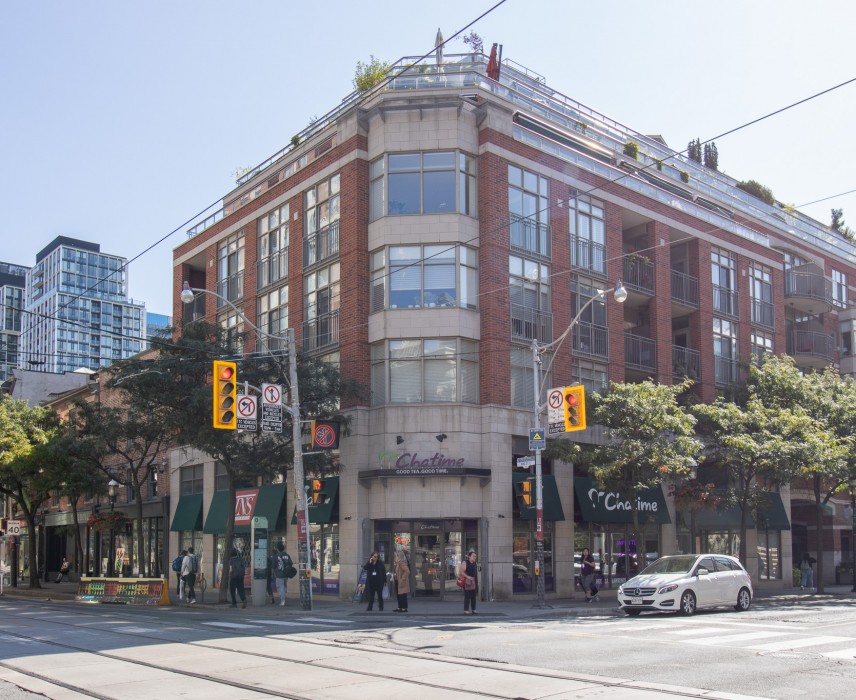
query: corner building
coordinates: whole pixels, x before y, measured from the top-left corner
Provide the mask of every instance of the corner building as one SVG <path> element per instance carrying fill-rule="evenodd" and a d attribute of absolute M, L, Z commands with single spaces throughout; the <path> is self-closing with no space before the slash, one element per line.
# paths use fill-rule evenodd
<path fill-rule="evenodd" d="M 390 83 L 349 97 L 299 135 L 300 140 L 241 177 L 218 211 L 196 225 L 174 252 L 174 317 L 186 321 L 202 316 L 239 331 L 244 323 L 228 304 L 205 294 L 187 308 L 178 299 L 183 281 L 226 297 L 255 325 L 275 335 L 293 326 L 301 350 L 339 364 L 342 374 L 371 389 L 369 402 L 342 407 L 352 417 L 351 435 L 341 441 L 341 475 L 327 481 L 326 507 L 312 514 L 314 589 L 349 598 L 368 553 L 376 548 L 390 565 L 395 548 L 409 549 L 415 596 L 456 596 L 455 568 L 471 547 L 480 553 L 482 596 L 499 600 L 532 594 L 535 535 L 529 468 L 517 464 L 527 454 L 534 404 L 532 339 L 546 345 L 559 337 L 590 298 L 622 280 L 630 295 L 622 306 L 609 294 L 588 308 L 557 352 L 542 387 L 584 384 L 591 393 L 614 381 L 695 379 L 698 396 L 707 402 L 745 380 L 740 363 L 755 353 L 790 353 L 806 369 L 837 361 L 838 311 L 847 309 L 855 258 L 852 244 L 801 213 L 763 202 L 735 186 L 737 181 L 676 154 L 658 137 L 647 137 L 549 88 L 544 78 L 512 62 L 503 63 L 498 81 L 487 78 L 485 56 L 467 53 L 408 73 L 415 58 L 401 59 Z M 574 552 L 587 545 L 604 556 L 606 585 L 615 586 L 636 568 L 636 543 L 621 494 L 601 493 L 578 467 L 544 461 L 545 585 L 548 596 L 573 596 L 575 588 Z M 728 513 L 683 514 L 666 488 L 645 496 L 647 552 L 736 551 L 740 518 Z M 792 556 L 791 493 L 774 494 L 775 517 L 750 533 L 748 569 L 759 586 L 789 587 Z M 204 526 L 214 498 L 216 464 L 182 457 L 172 467 L 197 470 L 202 511 L 172 527 L 181 542 L 199 541 L 215 566 L 222 555 L 214 527 Z M 597 425 L 566 437 L 584 442 L 603 439 Z M 282 523 L 289 549 L 296 552 L 296 528 Z M 636 158 L 624 154 L 630 141 L 639 145 Z M 293 486 L 288 483 L 288 517 L 293 511 Z M 266 349 L 251 339 L 245 351 Z"/>

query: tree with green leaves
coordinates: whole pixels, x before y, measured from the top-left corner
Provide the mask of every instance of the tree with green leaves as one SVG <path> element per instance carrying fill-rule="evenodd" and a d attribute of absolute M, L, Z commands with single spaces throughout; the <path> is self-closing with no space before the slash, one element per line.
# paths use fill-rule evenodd
<path fill-rule="evenodd" d="M 620 491 L 630 503 L 633 529 L 638 536 L 642 534 L 638 502 L 639 495 L 647 489 L 661 485 L 668 480 L 686 478 L 700 458 L 702 443 L 694 437 L 695 418 L 680 404 L 679 398 L 693 383 L 688 380 L 672 386 L 656 384 L 650 380 L 639 383 L 611 383 L 607 393 L 592 395 L 588 421 L 605 427 L 606 444 L 582 448 L 581 460 L 599 486 Z M 637 536 L 639 562 L 645 562 L 645 537 Z"/>
<path fill-rule="evenodd" d="M 687 157 L 692 160 L 698 163 L 702 163 L 702 148 L 700 140 L 697 138 L 688 142 L 687 151 Z"/>
<path fill-rule="evenodd" d="M 7 395 L 0 395 L 0 493 L 11 497 L 27 522 L 28 540 L 29 582 L 31 588 L 40 588 L 38 557 L 35 534 L 37 512 L 50 497 L 51 491 L 57 488 L 62 478 L 61 471 L 51 459 L 47 446 L 60 427 L 56 413 L 41 406 L 30 406 L 27 401 L 13 399 Z"/>
<path fill-rule="evenodd" d="M 717 171 L 718 169 L 718 150 L 714 141 L 704 145 L 704 165 L 708 168 Z"/>
<path fill-rule="evenodd" d="M 115 374 L 110 384 L 124 389 L 129 416 L 145 412 L 158 416 L 161 434 L 167 435 L 174 445 L 186 445 L 202 451 L 224 466 L 229 481 L 229 502 L 234 504 L 238 484 L 261 480 L 268 483 L 286 480 L 293 466 L 292 432 L 286 428 L 283 433 L 242 433 L 214 428 L 212 424 L 212 368 L 214 360 L 236 359 L 237 363 L 237 382 L 239 389 L 246 381 L 250 392 L 264 383 L 288 384 L 287 355 L 263 342 L 265 352 L 244 355 L 242 351 L 245 337 L 228 334 L 218 326 L 199 321 L 185 326 L 181 335 L 168 343 L 162 343 L 155 358 L 140 356 L 123 361 L 113 367 Z M 302 416 L 306 418 L 338 417 L 340 399 L 357 393 L 356 384 L 342 380 L 337 366 L 319 359 L 301 356 L 297 358 Z M 332 474 L 340 467 L 328 453 L 308 456 L 304 461 L 306 474 Z M 225 551 L 231 551 L 234 533 L 234 509 L 230 508 L 228 513 Z M 220 600 L 225 602 L 228 576 L 221 579 Z M 130 436 L 138 435 L 135 422 L 128 425 Z"/>
<path fill-rule="evenodd" d="M 852 242 L 856 239 L 856 235 L 850 227 L 845 224 L 843 212 L 841 208 L 837 209 L 833 208 L 831 211 L 831 221 L 830 228 L 841 235 L 848 240 Z"/>
<path fill-rule="evenodd" d="M 358 61 L 356 65 L 353 81 L 353 85 L 356 91 L 361 93 L 369 90 L 385 79 L 391 66 L 389 62 L 382 61 L 371 54 L 369 61 L 365 63 Z"/>

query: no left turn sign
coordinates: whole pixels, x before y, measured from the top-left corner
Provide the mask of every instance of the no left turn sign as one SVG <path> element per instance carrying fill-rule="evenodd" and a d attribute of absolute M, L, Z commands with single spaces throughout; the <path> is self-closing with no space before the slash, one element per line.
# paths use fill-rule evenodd
<path fill-rule="evenodd" d="M 238 398 L 237 413 L 239 418 L 250 419 L 255 419 L 257 412 L 257 404 L 255 396 L 243 396 Z"/>

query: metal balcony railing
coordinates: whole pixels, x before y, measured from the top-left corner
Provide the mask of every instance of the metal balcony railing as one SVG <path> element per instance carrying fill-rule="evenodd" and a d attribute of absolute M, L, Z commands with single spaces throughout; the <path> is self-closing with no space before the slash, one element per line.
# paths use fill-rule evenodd
<path fill-rule="evenodd" d="M 304 239 L 303 253 L 303 261 L 304 267 L 308 267 L 314 264 L 339 255 L 339 222 L 337 221 L 321 229 L 314 234 L 309 236 Z"/>
<path fill-rule="evenodd" d="M 735 319 L 739 317 L 738 304 L 738 296 L 736 291 L 729 288 L 714 284 L 713 287 L 713 309 L 714 313 L 728 316 Z"/>
<path fill-rule="evenodd" d="M 536 339 L 541 343 L 552 342 L 552 314 L 518 304 L 511 304 L 511 335 L 513 340 L 524 340 L 529 341 Z"/>
<path fill-rule="evenodd" d="M 588 322 L 578 322 L 574 327 L 572 332 L 573 348 L 574 355 L 580 354 L 603 359 L 608 359 L 609 355 L 608 336 L 608 328 Z"/>
<path fill-rule="evenodd" d="M 645 260 L 637 256 L 624 257 L 624 278 L 623 280 L 625 287 L 640 292 L 651 295 L 655 294 L 655 286 L 654 267 L 653 262 Z"/>
<path fill-rule="evenodd" d="M 672 345 L 673 377 L 680 378 L 686 377 L 695 380 L 700 379 L 700 352 L 689 348 Z"/>
<path fill-rule="evenodd" d="M 548 259 L 551 254 L 551 229 L 549 225 L 537 222 L 530 217 L 525 217 L 510 213 L 510 245 L 512 249 L 537 255 Z"/>
<path fill-rule="evenodd" d="M 675 270 L 671 270 L 671 296 L 672 300 L 684 305 L 698 308 L 699 304 L 699 287 L 697 278 Z"/>
<path fill-rule="evenodd" d="M 751 303 L 751 322 L 756 325 L 760 325 L 770 328 L 774 328 L 774 308 L 771 303 L 752 298 Z"/>
<path fill-rule="evenodd" d="M 258 260 L 257 265 L 257 288 L 261 289 L 278 281 L 287 279 L 288 275 L 288 249 L 286 248 L 273 255 Z"/>
<path fill-rule="evenodd" d="M 787 354 L 793 356 L 799 355 L 816 357 L 831 361 L 834 357 L 835 345 L 833 337 L 825 333 L 801 330 L 792 330 L 787 333 Z"/>
<path fill-rule="evenodd" d="M 185 324 L 198 320 L 201 320 L 205 318 L 205 295 L 199 294 L 194 296 L 193 302 L 188 304 L 182 304 L 182 319 Z"/>
<path fill-rule="evenodd" d="M 654 341 L 645 337 L 630 333 L 624 333 L 625 347 L 625 365 L 629 367 L 645 371 L 653 371 L 656 367 L 656 347 Z"/>
<path fill-rule="evenodd" d="M 787 270 L 785 274 L 785 298 L 794 297 L 799 297 L 819 300 L 831 306 L 833 302 L 832 295 L 832 283 L 819 272 L 811 271 Z"/>
<path fill-rule="evenodd" d="M 225 279 L 218 281 L 217 286 L 217 294 L 222 297 L 233 303 L 237 303 L 242 301 L 244 296 L 243 281 L 244 283 L 244 272 L 241 271 Z M 218 309 L 229 305 L 223 299 L 217 298 L 217 307 Z"/>
<path fill-rule="evenodd" d="M 736 385 L 739 381 L 739 366 L 737 360 L 715 354 L 714 358 L 715 370 L 715 384 L 718 386 L 731 386 Z"/>
<path fill-rule="evenodd" d="M 338 345 L 339 341 L 339 310 L 333 311 L 303 323 L 303 351 L 308 352 L 316 351 Z"/>
<path fill-rule="evenodd" d="M 606 249 L 605 245 L 589 240 L 573 236 L 570 239 L 571 253 L 571 267 L 585 270 L 602 275 L 606 275 Z"/>

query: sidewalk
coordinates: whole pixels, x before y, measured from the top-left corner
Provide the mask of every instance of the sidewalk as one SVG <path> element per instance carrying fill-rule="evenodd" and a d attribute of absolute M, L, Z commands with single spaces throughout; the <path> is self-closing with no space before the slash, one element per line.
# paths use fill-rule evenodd
<path fill-rule="evenodd" d="M 581 592 L 577 598 L 547 599 L 545 608 L 537 608 L 534 599 L 517 599 L 510 601 L 478 601 L 478 616 L 484 618 L 506 617 L 520 619 L 572 614 L 582 615 L 616 609 L 616 590 L 601 591 L 599 602 L 586 603 Z M 372 618 L 382 615 L 392 619 L 410 616 L 463 616 L 463 600 L 455 594 L 442 601 L 438 597 L 410 599 L 408 614 L 404 615 L 393 612 L 396 604 L 392 598 L 386 602 L 384 611 L 367 612 L 365 603 L 356 603 L 327 596 L 314 596 L 312 614 L 336 616 L 354 616 Z M 57 583 L 41 581 L 42 588 L 30 590 L 29 586 L 4 587 L 1 600 L 20 598 L 48 601 L 75 602 L 78 588 L 78 583 Z M 844 598 L 856 598 L 849 585 L 828 585 L 822 595 L 794 588 L 777 591 L 755 591 L 755 600 L 767 602 L 823 601 Z M 270 605 L 254 606 L 248 594 L 247 612 L 263 609 L 268 616 L 291 616 L 305 614 L 310 611 L 301 610 L 297 597 L 289 597 L 286 606 Z M 197 603 L 191 607 L 226 614 L 242 614 L 241 607 L 234 610 L 227 605 L 218 603 L 219 591 L 208 588 L 204 595 L 197 591 Z M 178 601 L 173 584 L 169 593 L 173 607 L 186 605 Z M 290 596 L 296 592 L 296 587 L 290 587 Z"/>

